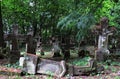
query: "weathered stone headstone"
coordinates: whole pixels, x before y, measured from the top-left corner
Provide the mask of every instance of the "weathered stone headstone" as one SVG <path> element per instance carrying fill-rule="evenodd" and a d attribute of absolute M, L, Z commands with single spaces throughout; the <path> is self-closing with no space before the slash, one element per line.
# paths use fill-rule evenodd
<path fill-rule="evenodd" d="M 30 30 L 27 35 L 18 34 L 18 26 L 17 24 L 13 25 L 12 32 L 13 33 L 5 34 L 4 35 L 4 40 L 7 41 L 11 41 L 9 43 L 11 44 L 7 44 L 10 46 L 10 54 L 11 54 L 9 58 L 10 58 L 10 61 L 11 63 L 14 62 L 15 59 L 17 61 L 19 59 L 20 55 L 19 47 L 18 42 L 18 40 L 24 42 L 26 42 L 26 52 L 33 53 L 35 53 L 36 47 L 36 41 L 33 36 L 33 31 Z"/>
<path fill-rule="evenodd" d="M 109 54 L 110 53 L 108 49 L 108 36 L 113 34 L 111 33 L 112 32 L 108 30 L 108 20 L 105 16 L 104 18 L 102 18 L 100 22 L 102 30 L 101 29 L 101 34 L 99 35 L 98 44 L 98 50 L 96 52 L 96 58 L 98 61 L 102 61 L 106 60 L 106 58 Z"/>
<path fill-rule="evenodd" d="M 19 65 L 22 67 L 22 71 L 30 74 L 36 74 L 36 69 L 38 60 L 38 56 L 31 54 L 26 54 L 26 56 L 25 57 L 21 57 L 19 61 Z"/>
<path fill-rule="evenodd" d="M 28 54 L 24 57 L 21 57 L 19 63 L 20 61 L 20 66 L 22 66 L 22 71 L 30 74 L 37 74 L 35 73 L 40 74 L 44 74 L 54 76 L 60 77 L 59 78 L 64 76 L 65 74 L 66 73 L 67 73 L 72 76 L 77 75 L 88 75 L 92 73 L 93 72 L 95 73 L 100 72 L 104 70 L 104 67 L 100 66 L 98 66 L 96 60 L 92 58 L 88 61 L 88 65 L 84 66 L 76 66 L 70 65 L 65 63 L 65 61 L 59 61 L 61 62 L 51 60 L 38 58 L 38 56 L 32 54 Z"/>
<path fill-rule="evenodd" d="M 38 61 L 37 72 L 38 73 L 39 73 L 51 75 L 55 76 L 60 77 L 64 76 L 66 71 L 65 61 L 58 62 L 50 60 L 43 59 L 40 59 L 39 63 Z"/>
<path fill-rule="evenodd" d="M 53 58 L 54 57 L 60 57 L 61 55 L 60 54 L 61 50 L 59 46 L 58 42 L 54 42 L 52 47 L 52 51 L 54 54 Z"/>
<path fill-rule="evenodd" d="M 19 63 L 20 61 L 20 66 L 22 66 L 22 71 L 30 74 L 36 74 L 37 73 L 50 75 L 54 76 L 61 77 L 64 75 L 65 75 L 66 69 L 65 61 L 58 62 L 56 61 L 44 59 L 39 59 L 38 56 L 32 54 L 28 54 L 24 57 L 21 57 Z"/>
<path fill-rule="evenodd" d="M 14 60 L 18 59 L 16 60 L 18 60 L 20 56 L 20 53 L 19 48 L 17 34 L 18 36 L 18 25 L 13 25 L 13 30 L 12 28 L 13 34 L 12 33 L 13 37 L 11 40 L 12 40 L 12 41 L 10 53 L 11 54 L 10 57 L 10 61 L 11 63 L 15 61 Z"/>
<path fill-rule="evenodd" d="M 68 73 L 73 76 L 78 75 L 88 75 L 92 72 L 95 72 L 97 68 L 97 65 L 96 60 L 92 59 L 91 58 L 88 62 L 88 65 L 84 66 L 71 66 L 73 65 L 69 66 L 68 67 Z"/>
<path fill-rule="evenodd" d="M 51 49 L 52 53 L 54 53 L 53 57 L 60 57 L 61 55 L 60 54 L 61 50 L 59 45 L 59 41 L 56 39 L 58 38 L 52 37 L 51 44 L 52 42 L 52 51 Z"/>

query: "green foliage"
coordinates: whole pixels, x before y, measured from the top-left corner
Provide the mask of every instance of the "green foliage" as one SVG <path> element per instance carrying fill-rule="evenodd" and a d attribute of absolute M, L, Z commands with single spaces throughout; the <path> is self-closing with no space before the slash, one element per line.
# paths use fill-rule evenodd
<path fill-rule="evenodd" d="M 107 63 L 110 63 L 111 66 L 120 66 L 120 65 L 119 61 L 113 61 L 109 59 L 110 60 L 108 60 L 105 62 L 103 63 L 107 65 Z"/>
<path fill-rule="evenodd" d="M 76 35 L 78 41 L 83 40 L 88 36 L 89 36 L 89 33 L 88 32 L 90 28 L 90 26 L 94 24 L 95 23 L 95 19 L 94 15 L 95 17 L 94 12 L 95 14 L 94 9 L 95 11 L 98 7 L 96 6 L 101 5 L 102 1 L 101 0 L 97 2 L 97 1 L 92 0 L 90 3 L 89 0 L 87 1 L 78 1 L 79 7 L 77 4 L 77 8 L 71 10 L 71 11 L 68 15 L 64 17 L 59 21 L 57 26 L 60 27 L 61 27 L 62 30 L 67 30 L 65 29 L 69 30 L 74 29 L 73 33 L 74 31 Z M 95 9 L 92 8 L 95 7 Z M 76 0 L 75 3 L 76 5 Z"/>
<path fill-rule="evenodd" d="M 118 37 L 120 33 L 120 17 L 119 19 L 120 15 L 119 12 L 120 14 L 120 1 L 118 0 L 118 3 L 114 3 L 114 6 L 111 10 L 111 16 L 115 18 L 113 18 L 114 25 L 117 29 L 117 33 L 116 33 Z"/>
<path fill-rule="evenodd" d="M 91 14 L 81 15 L 77 12 L 74 12 L 64 18 L 60 21 L 59 21 L 57 26 L 60 27 L 61 27 L 62 30 L 69 30 L 74 29 L 73 33 L 74 32 L 76 32 L 77 39 L 79 40 L 84 39 L 84 36 L 85 38 L 88 34 L 89 36 L 88 31 L 90 28 L 90 26 L 94 24 L 95 23 L 95 19 L 93 15 Z"/>
<path fill-rule="evenodd" d="M 9 47 L 3 48 L 0 47 L 0 55 L 6 57 L 4 58 L 9 58 L 10 54 L 10 52 L 8 51 L 10 51 Z"/>
<path fill-rule="evenodd" d="M 19 63 L 20 62 L 17 62 L 13 64 L 6 64 L 5 66 L 9 68 L 20 68 Z"/>
<path fill-rule="evenodd" d="M 89 62 L 88 62 L 90 58 L 91 57 L 85 57 L 81 59 L 76 59 L 72 61 L 70 61 L 70 64 L 78 66 L 87 66 Z"/>
<path fill-rule="evenodd" d="M 120 66 L 120 62 L 114 62 L 116 61 L 112 62 L 111 61 L 111 65 L 115 66 L 116 64 L 116 66 Z"/>
<path fill-rule="evenodd" d="M 9 32 L 11 32 L 11 26 L 15 23 L 19 25 L 20 26 L 19 28 L 21 33 L 26 34 L 31 26 L 37 33 L 41 33 L 41 35 L 45 38 L 46 38 L 53 35 L 57 32 L 57 34 L 61 34 L 64 32 L 65 32 L 71 35 L 75 35 L 77 40 L 78 41 L 83 40 L 89 36 L 90 36 L 90 27 L 96 23 L 94 22 L 98 22 L 101 17 L 106 16 L 108 17 L 110 21 L 110 25 L 113 25 L 117 27 L 117 28 L 120 28 L 119 26 L 120 24 L 119 19 L 120 14 L 119 13 L 120 5 L 119 1 L 117 2 L 114 0 L 3 0 L 2 3 L 2 11 L 4 27 L 4 31 L 8 33 Z M 119 29 L 118 31 L 118 35 L 120 33 Z M 34 29 L 38 28 L 37 29 L 37 30 Z"/>
<path fill-rule="evenodd" d="M 115 78 L 113 79 L 120 79 L 120 76 L 115 76 Z"/>
<path fill-rule="evenodd" d="M 108 60 L 105 62 L 98 62 L 98 64 L 100 64 L 104 65 L 105 70 L 107 70 L 111 69 L 112 72 L 115 72 L 119 69 L 114 66 L 120 66 L 120 63 L 118 61 L 114 61 Z M 110 63 L 110 65 L 107 64 Z"/>

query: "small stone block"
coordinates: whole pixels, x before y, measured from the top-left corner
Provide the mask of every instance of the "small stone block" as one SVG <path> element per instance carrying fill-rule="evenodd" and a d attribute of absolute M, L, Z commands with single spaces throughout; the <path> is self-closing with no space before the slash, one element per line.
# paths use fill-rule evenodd
<path fill-rule="evenodd" d="M 26 72 L 30 74 L 36 74 L 36 69 L 38 58 L 38 56 L 32 54 L 28 54 L 24 57 L 21 57 L 19 63 L 20 61 L 20 66 L 22 66 L 22 71 Z"/>

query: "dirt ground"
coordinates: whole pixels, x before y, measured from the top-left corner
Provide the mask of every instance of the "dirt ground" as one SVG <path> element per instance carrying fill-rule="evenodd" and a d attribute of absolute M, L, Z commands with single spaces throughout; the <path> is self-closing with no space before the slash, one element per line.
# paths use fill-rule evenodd
<path fill-rule="evenodd" d="M 7 61 L 5 60 L 0 60 L 0 79 L 120 79 L 120 66 L 115 65 L 117 66 L 110 66 L 105 70 L 103 74 L 98 74 L 93 76 L 89 75 L 91 76 L 72 76 L 74 77 L 70 76 L 67 75 L 61 78 L 53 77 L 54 76 L 42 75 L 39 74 L 35 75 L 31 75 L 23 76 L 19 76 L 20 71 L 21 73 L 21 70 L 19 69 L 12 68 L 8 68 L 1 65 L 7 63 Z M 10 73 L 11 73 L 14 72 L 19 74 L 13 74 L 10 75 Z M 9 74 L 9 75 L 7 74 L 8 72 Z M 119 60 L 120 62 L 120 59 L 118 59 Z"/>

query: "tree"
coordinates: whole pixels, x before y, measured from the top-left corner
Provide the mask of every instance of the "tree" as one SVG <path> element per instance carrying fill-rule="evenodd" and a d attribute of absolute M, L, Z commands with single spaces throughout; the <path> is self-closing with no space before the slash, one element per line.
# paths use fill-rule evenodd
<path fill-rule="evenodd" d="M 3 49 L 4 45 L 4 35 L 3 37 L 4 34 L 3 29 L 2 16 L 1 10 L 2 12 L 1 7 L 1 0 L 0 3 L 0 47 L 2 47 Z"/>
<path fill-rule="evenodd" d="M 2 19 L 2 15 L 1 10 L 2 12 L 1 3 L 3 1 L 0 1 L 0 46 L 1 50 L 0 51 L 4 48 L 4 37 L 3 26 Z M 1 56 L 3 52 L 0 52 L 0 56 Z"/>
<path fill-rule="evenodd" d="M 84 38 L 85 37 L 89 36 L 88 33 L 88 31 L 91 25 L 92 25 L 100 19 L 101 17 L 106 15 L 106 16 L 110 18 L 110 23 L 113 23 L 113 21 L 112 21 L 115 16 L 111 16 L 110 13 L 111 9 L 114 5 L 113 6 L 114 2 L 109 0 L 98 0 L 100 1 L 94 0 L 22 0 L 3 0 L 2 2 L 3 12 L 2 10 L 3 16 L 3 24 L 7 24 L 4 26 L 11 29 L 11 25 L 14 23 L 17 23 L 20 27 L 20 32 L 25 34 L 26 33 L 27 33 L 29 27 L 31 26 L 34 30 L 34 35 L 36 35 L 36 33 L 41 32 L 41 36 L 42 35 L 45 37 L 49 37 L 47 36 L 54 35 L 56 31 L 58 35 L 59 34 L 61 34 L 58 32 L 64 32 L 68 33 L 68 30 L 71 34 L 71 35 L 75 34 L 78 39 L 80 40 Z M 61 26 L 61 28 L 55 27 L 58 26 L 56 25 Z"/>

